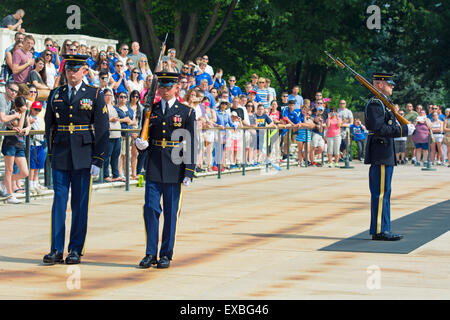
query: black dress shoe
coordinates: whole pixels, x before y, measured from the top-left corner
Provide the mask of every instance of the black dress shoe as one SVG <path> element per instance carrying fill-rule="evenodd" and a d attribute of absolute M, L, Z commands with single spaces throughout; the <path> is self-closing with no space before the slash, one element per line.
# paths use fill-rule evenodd
<path fill-rule="evenodd" d="M 157 268 L 169 268 L 170 264 L 170 261 L 168 257 L 166 256 L 162 256 L 164 257 L 161 257 L 157 264 Z"/>
<path fill-rule="evenodd" d="M 68 255 L 65 260 L 65 263 L 68 264 L 79 264 L 81 261 L 80 254 L 78 252 L 74 251 L 70 251 Z"/>
<path fill-rule="evenodd" d="M 401 235 L 388 232 L 384 232 L 380 233 L 372 235 L 372 240 L 387 241 L 397 241 L 403 238 L 403 236 Z"/>
<path fill-rule="evenodd" d="M 63 253 L 55 250 L 44 256 L 43 261 L 43 263 L 52 265 L 58 263 L 63 263 L 64 261 L 63 257 Z"/>
<path fill-rule="evenodd" d="M 152 266 L 150 265 L 156 265 L 157 263 L 157 261 L 156 256 L 150 255 L 146 255 L 141 261 L 139 265 L 142 268 L 148 268 Z"/>

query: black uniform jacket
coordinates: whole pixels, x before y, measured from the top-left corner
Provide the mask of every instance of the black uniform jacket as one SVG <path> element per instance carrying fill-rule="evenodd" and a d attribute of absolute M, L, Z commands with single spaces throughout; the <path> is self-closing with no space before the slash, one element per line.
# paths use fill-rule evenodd
<path fill-rule="evenodd" d="M 92 164 L 101 168 L 107 154 L 109 138 L 109 119 L 107 107 L 103 97 L 103 94 L 98 88 L 92 87 L 83 83 L 77 93 L 72 104 L 69 103 L 68 92 L 68 86 L 66 85 L 56 88 L 50 92 L 47 103 L 45 118 L 45 128 L 47 140 L 51 146 L 51 152 L 49 151 L 52 161 L 52 168 L 60 170 L 76 170 L 90 168 Z"/>
<path fill-rule="evenodd" d="M 369 133 L 369 134 L 366 146 L 364 163 L 366 164 L 395 166 L 396 164 L 394 141 L 394 137 L 404 137 L 408 135 L 408 129 L 407 125 L 399 125 L 396 120 L 395 116 L 391 110 L 385 107 L 381 100 L 375 98 L 371 98 L 368 103 L 365 109 L 365 124 Z"/>
<path fill-rule="evenodd" d="M 194 109 L 176 100 L 176 101 L 164 115 L 163 114 L 160 102 L 155 103 L 152 108 L 149 124 L 149 130 L 148 137 L 149 147 L 144 151 L 148 153 L 146 167 L 146 179 L 158 183 L 181 183 L 185 177 L 193 178 L 195 166 L 195 136 L 194 131 L 196 115 Z"/>

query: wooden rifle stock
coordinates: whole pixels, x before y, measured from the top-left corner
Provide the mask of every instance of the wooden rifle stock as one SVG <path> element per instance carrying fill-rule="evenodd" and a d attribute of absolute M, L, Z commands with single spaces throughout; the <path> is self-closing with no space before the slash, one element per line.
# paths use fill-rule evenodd
<path fill-rule="evenodd" d="M 410 122 L 403 117 L 396 111 L 395 107 L 391 101 L 383 94 L 377 90 L 374 86 L 363 77 L 351 68 L 344 62 L 341 59 L 332 57 L 326 50 L 325 52 L 341 69 L 347 68 L 359 82 L 383 102 L 383 104 L 389 108 L 394 114 L 399 123 L 403 125 L 408 124 Z"/>
<path fill-rule="evenodd" d="M 159 71 L 161 59 L 164 54 L 166 47 L 166 43 L 168 34 L 166 33 L 165 39 L 162 44 L 160 53 L 157 64 L 153 73 L 153 77 L 151 86 L 148 95 L 146 103 L 147 108 L 146 109 L 144 121 L 142 125 L 142 129 L 140 138 L 145 141 L 149 140 L 148 139 L 148 135 L 150 119 L 151 114 L 156 93 L 158 80 L 156 74 L 154 73 Z"/>

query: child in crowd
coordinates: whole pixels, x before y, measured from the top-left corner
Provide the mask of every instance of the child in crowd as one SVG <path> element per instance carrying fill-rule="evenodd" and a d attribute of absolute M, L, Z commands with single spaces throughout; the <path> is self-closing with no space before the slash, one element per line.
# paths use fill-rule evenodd
<path fill-rule="evenodd" d="M 238 115 L 236 111 L 231 111 L 231 119 L 235 129 L 230 131 L 229 132 L 228 139 L 229 143 L 228 148 L 230 163 L 230 169 L 237 168 L 239 167 L 242 151 L 241 146 L 242 148 L 242 141 L 243 131 L 239 129 L 243 127 L 242 120 Z"/>
<path fill-rule="evenodd" d="M 353 136 L 353 140 L 355 141 L 357 145 L 358 155 L 358 160 L 363 161 L 365 149 L 366 135 L 365 133 L 366 129 L 359 118 L 356 118 L 353 124 L 350 125 L 350 129 Z"/>
<path fill-rule="evenodd" d="M 38 180 L 39 170 L 43 169 L 45 161 L 46 155 L 46 145 L 44 136 L 45 135 L 41 134 L 32 136 L 31 140 L 30 153 L 30 190 L 35 192 L 39 194 L 46 188 L 40 185 Z M 34 101 L 31 106 L 30 111 L 30 116 L 31 130 L 37 130 L 41 131 L 45 130 L 45 126 L 44 119 L 38 116 L 42 110 L 42 103 L 39 101 Z"/>

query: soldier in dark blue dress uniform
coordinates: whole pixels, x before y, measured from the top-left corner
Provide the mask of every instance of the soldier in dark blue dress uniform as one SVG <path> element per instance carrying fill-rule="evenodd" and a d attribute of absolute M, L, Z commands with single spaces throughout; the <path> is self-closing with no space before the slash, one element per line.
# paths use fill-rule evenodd
<path fill-rule="evenodd" d="M 180 213 L 182 197 L 182 188 L 189 185 L 193 179 L 195 166 L 194 138 L 195 118 L 195 110 L 177 100 L 175 94 L 178 87 L 178 73 L 161 72 L 157 74 L 161 100 L 152 106 L 148 131 L 148 142 L 140 138 L 136 139 L 136 147 L 143 152 L 147 152 L 145 194 L 144 219 L 146 234 L 146 254 L 139 265 L 143 268 L 148 268 L 152 265 L 157 265 L 157 268 L 168 268 L 173 257 L 177 225 Z M 159 253 L 159 261 L 157 256 L 159 233 L 159 220 L 162 210 L 164 215 L 164 222 L 161 247 Z M 163 209 L 160 204 L 162 196 Z"/>
<path fill-rule="evenodd" d="M 68 83 L 51 91 L 48 98 L 45 117 L 46 137 L 50 147 L 49 154 L 51 161 L 54 191 L 54 197 L 51 218 L 51 246 L 50 253 L 44 256 L 43 262 L 47 264 L 63 263 L 66 212 L 69 192 L 71 187 L 71 200 L 72 220 L 68 250 L 69 254 L 64 261 L 68 264 L 78 264 L 84 251 L 87 229 L 88 214 L 92 183 L 92 176 L 98 175 L 103 163 L 107 150 L 109 134 L 109 120 L 107 108 L 102 93 L 99 89 L 85 84 L 82 80 L 87 73 L 86 60 L 89 56 L 79 55 L 64 55 L 65 63 L 65 73 Z"/>
<path fill-rule="evenodd" d="M 369 100 L 365 110 L 365 124 L 369 132 L 364 161 L 365 164 L 371 164 L 369 172 L 369 184 L 371 195 L 371 217 L 370 232 L 373 240 L 395 241 L 400 239 L 404 236 L 396 234 L 390 232 L 390 207 L 391 185 L 393 170 L 396 162 L 393 137 L 402 137 L 413 134 L 414 129 L 414 125 L 410 124 L 406 125 L 401 125 L 397 123 L 395 116 L 391 110 L 385 106 L 381 100 L 374 97 Z M 392 91 L 395 84 L 392 79 L 393 74 L 383 73 L 375 73 L 373 76 L 373 85 L 382 93 L 386 96 L 392 95 Z"/>

